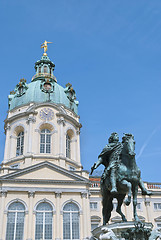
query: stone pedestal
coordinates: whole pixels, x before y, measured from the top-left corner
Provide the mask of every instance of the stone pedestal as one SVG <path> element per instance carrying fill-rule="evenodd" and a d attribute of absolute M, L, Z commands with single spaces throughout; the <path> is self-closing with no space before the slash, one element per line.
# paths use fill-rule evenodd
<path fill-rule="evenodd" d="M 143 239 L 148 240 L 152 240 L 159 239 L 160 235 L 161 236 L 159 231 L 155 230 L 152 230 L 153 225 L 150 223 L 138 224 L 137 226 L 136 222 L 132 221 L 130 222 L 125 222 L 115 223 L 103 226 L 98 227 L 93 230 L 91 240 L 93 239 L 104 240 L 108 239 L 109 240 L 116 240 L 137 239 L 141 240 Z"/>

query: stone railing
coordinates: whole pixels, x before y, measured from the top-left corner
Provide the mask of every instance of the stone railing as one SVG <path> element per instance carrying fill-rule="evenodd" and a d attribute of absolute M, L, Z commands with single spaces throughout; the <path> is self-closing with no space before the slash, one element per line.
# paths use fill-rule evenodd
<path fill-rule="evenodd" d="M 161 183 L 156 183 L 148 182 L 144 182 L 145 187 L 150 190 L 157 190 L 161 189 Z M 99 188 L 100 186 L 100 179 L 96 178 L 92 178 L 90 179 L 91 183 L 91 188 Z"/>
<path fill-rule="evenodd" d="M 149 189 L 151 189 L 156 190 L 154 189 L 158 190 L 156 189 L 161 189 L 161 183 L 151 183 L 148 182 L 144 184 L 147 185 L 148 190 Z"/>

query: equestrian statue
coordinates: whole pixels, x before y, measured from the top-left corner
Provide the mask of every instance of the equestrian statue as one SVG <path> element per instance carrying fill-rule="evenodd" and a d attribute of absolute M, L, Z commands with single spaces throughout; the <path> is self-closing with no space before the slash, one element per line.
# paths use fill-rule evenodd
<path fill-rule="evenodd" d="M 108 138 L 108 143 L 102 151 L 98 157 L 98 161 L 94 163 L 91 169 L 91 175 L 95 169 L 99 167 L 100 164 L 104 164 L 105 168 L 100 181 L 101 186 L 102 202 L 103 207 L 102 211 L 103 215 L 103 225 L 106 225 L 110 219 L 113 208 L 113 198 L 117 198 L 117 205 L 116 212 L 120 214 L 123 222 L 127 221 L 126 216 L 122 213 L 121 208 L 123 200 L 127 206 L 131 203 L 131 198 L 133 195 L 133 212 L 135 221 L 140 222 L 139 218 L 136 211 L 137 201 L 138 188 L 139 186 L 142 192 L 142 195 L 152 195 L 145 187 L 143 182 L 141 178 L 141 173 L 136 163 L 135 156 L 135 145 L 134 136 L 131 134 L 124 134 L 123 139 L 122 137 L 122 142 L 119 142 L 119 137 L 117 133 L 112 133 L 109 139 Z M 124 201 L 124 200 L 127 193 L 127 199 Z"/>

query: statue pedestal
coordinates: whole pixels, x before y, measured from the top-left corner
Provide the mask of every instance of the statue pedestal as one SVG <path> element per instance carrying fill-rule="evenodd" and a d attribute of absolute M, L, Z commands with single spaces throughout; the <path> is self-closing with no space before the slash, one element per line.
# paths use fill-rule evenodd
<path fill-rule="evenodd" d="M 147 223 L 139 224 L 141 223 L 135 224 L 137 223 L 133 221 L 129 222 L 123 222 L 110 224 L 103 226 L 98 227 L 93 230 L 92 233 L 92 238 L 90 239 L 107 240 L 105 239 L 112 240 L 120 240 L 137 239 L 142 240 L 144 239 L 149 240 L 156 239 L 160 236 L 160 232 L 155 230 L 152 231 L 152 227 L 153 227 L 152 223 Z"/>

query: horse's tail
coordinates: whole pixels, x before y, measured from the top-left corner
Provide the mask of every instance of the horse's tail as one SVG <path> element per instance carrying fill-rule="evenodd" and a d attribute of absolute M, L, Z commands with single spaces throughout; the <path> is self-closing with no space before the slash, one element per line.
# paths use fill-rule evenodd
<path fill-rule="evenodd" d="M 113 197 L 110 192 L 109 187 L 108 189 L 109 184 L 109 180 L 107 176 L 102 182 L 101 180 L 101 189 L 102 199 L 102 203 L 103 209 L 102 207 L 103 221 L 103 225 L 107 225 L 105 224 L 110 220 L 112 209 L 113 211 L 113 202 L 112 204 Z"/>

